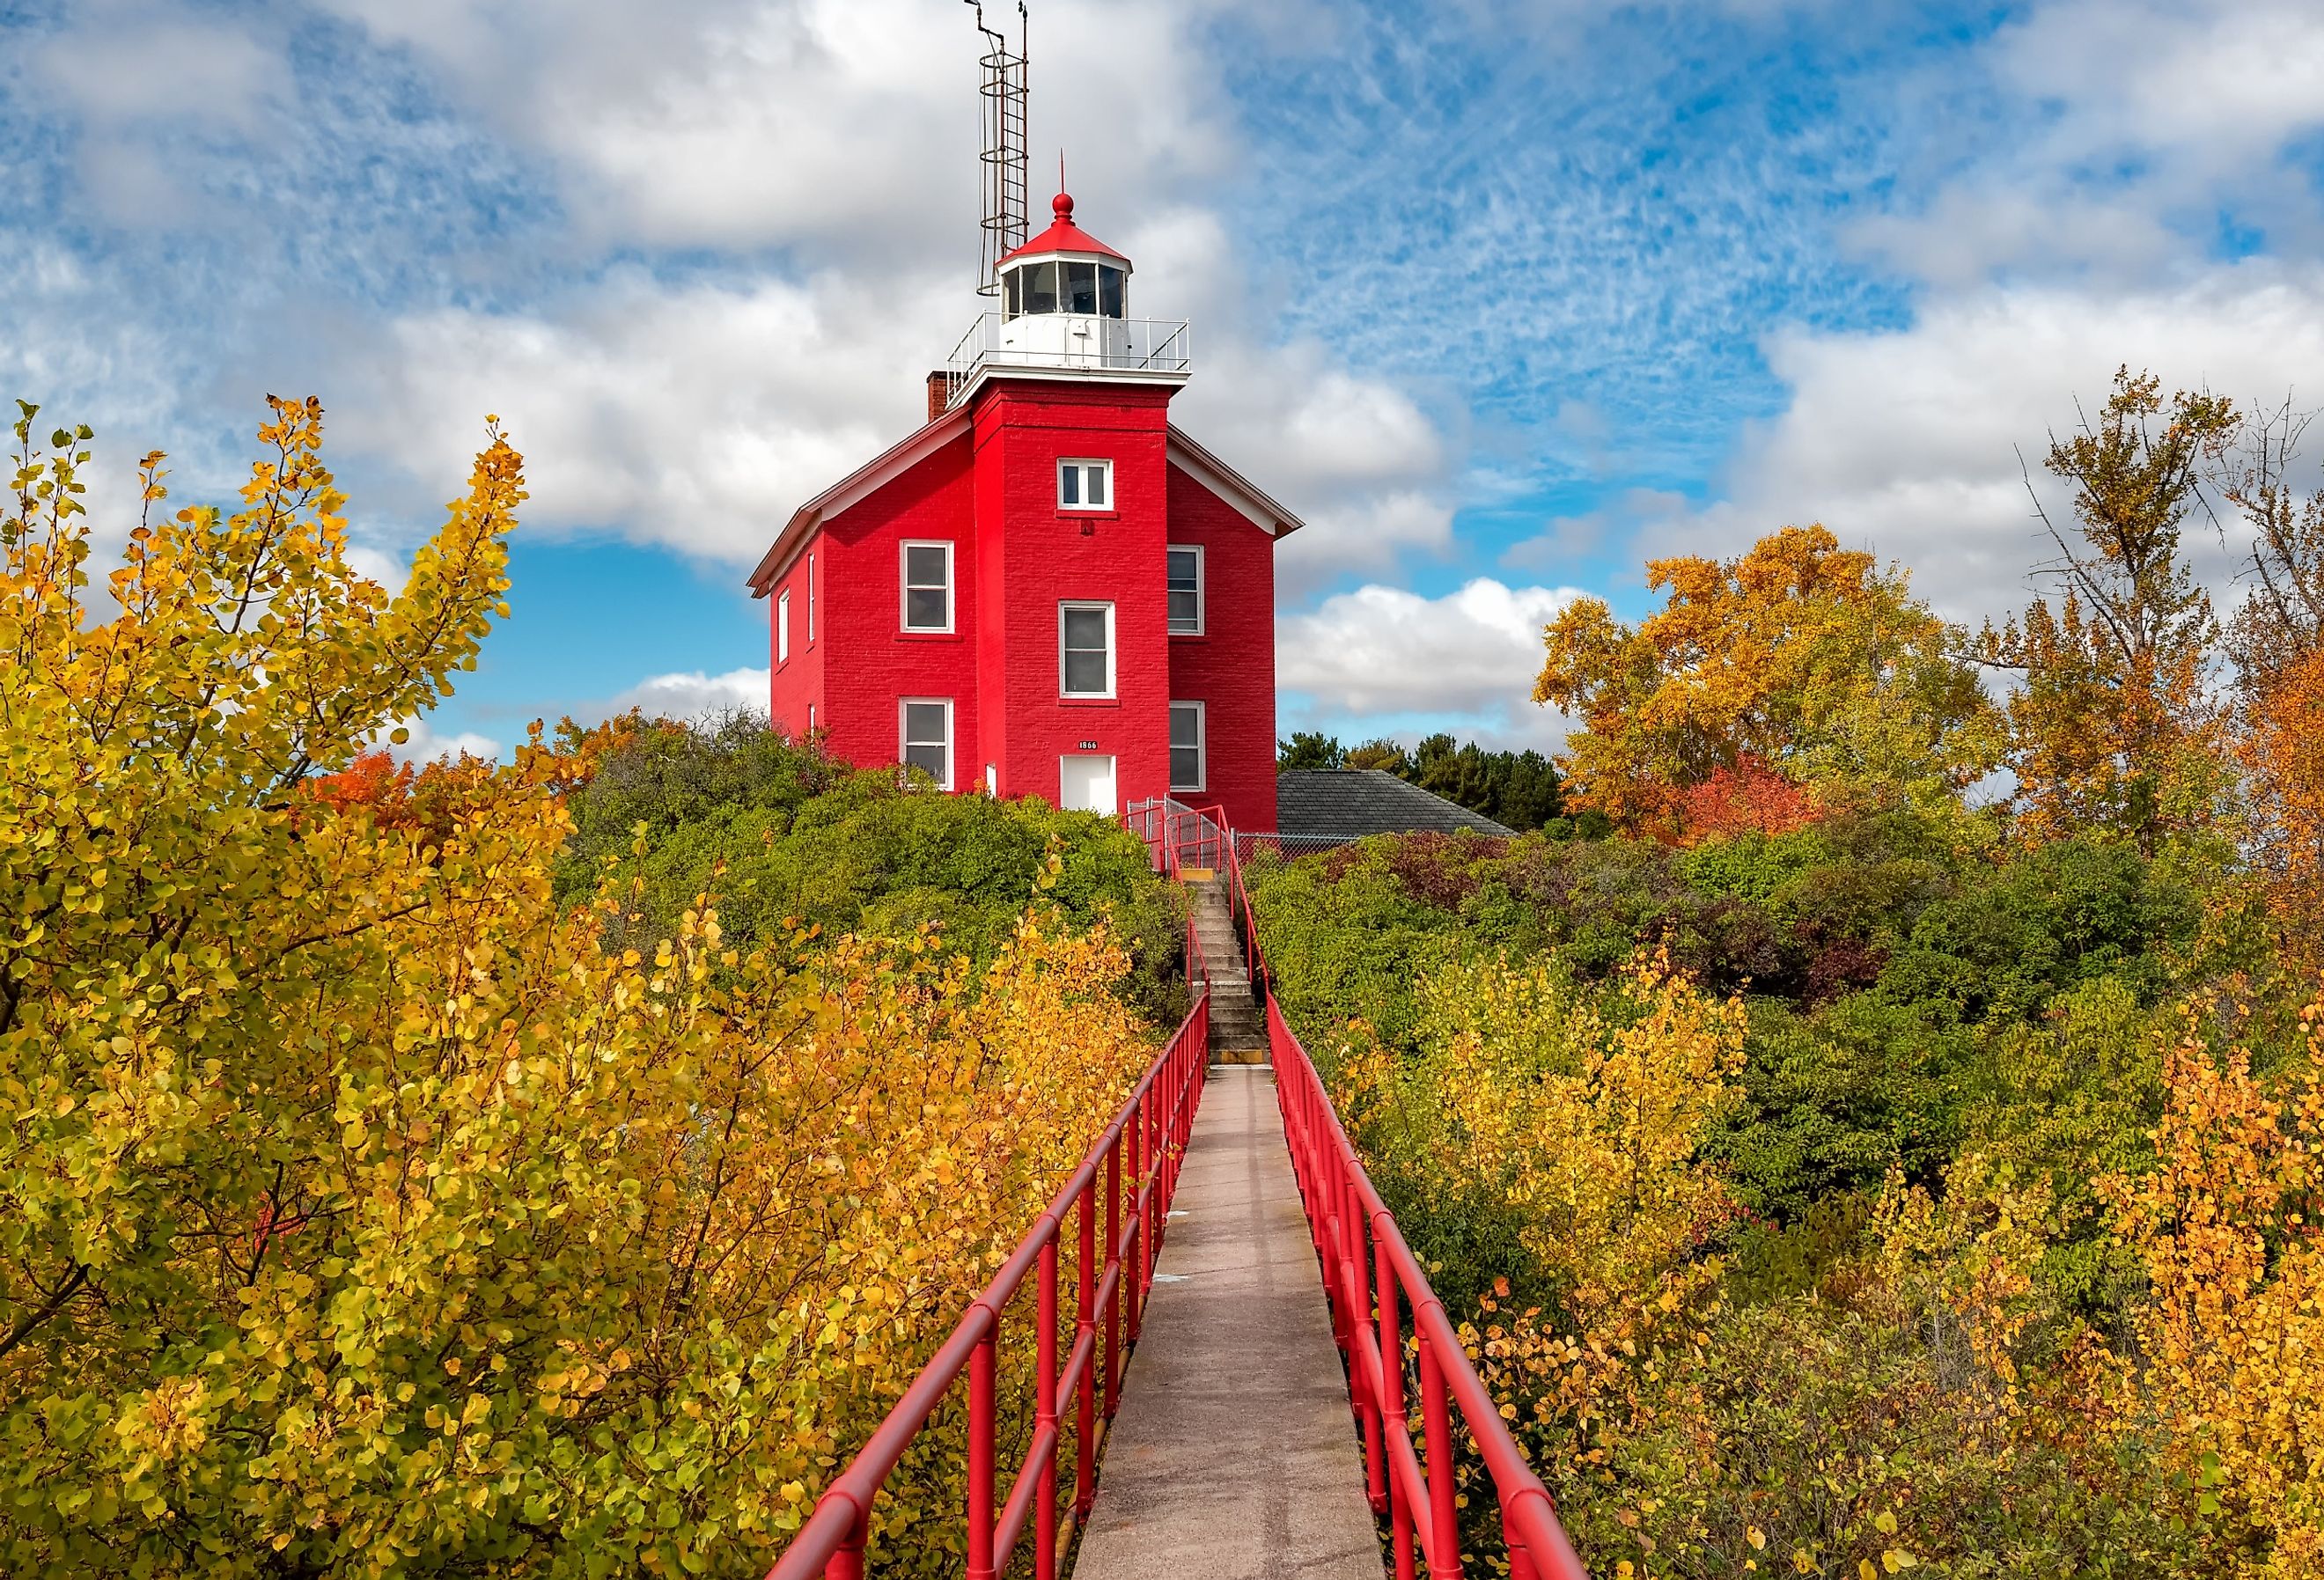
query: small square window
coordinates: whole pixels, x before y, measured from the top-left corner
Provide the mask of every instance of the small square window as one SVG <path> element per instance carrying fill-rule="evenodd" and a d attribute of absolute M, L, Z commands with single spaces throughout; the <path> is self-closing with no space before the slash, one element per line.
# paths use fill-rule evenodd
<path fill-rule="evenodd" d="M 954 628 L 953 573 L 953 544 L 948 541 L 905 541 L 901 546 L 901 629 L 906 632 L 950 633 Z"/>
<path fill-rule="evenodd" d="M 1061 696 L 1071 698 L 1110 698 L 1114 696 L 1113 632 L 1113 605 L 1110 603 L 1064 603 L 1060 604 Z"/>
<path fill-rule="evenodd" d="M 1112 493 L 1111 485 L 1111 462 L 1104 460 L 1064 460 L 1059 463 L 1059 507 L 1065 510 L 1109 510 L 1112 508 Z"/>
<path fill-rule="evenodd" d="M 1201 547 L 1172 545 L 1167 550 L 1167 631 L 1173 635 L 1202 635 L 1204 629 L 1204 551 Z"/>
<path fill-rule="evenodd" d="M 953 701 L 949 698 L 907 698 L 900 700 L 899 761 L 905 768 L 923 771 L 940 789 L 951 790 Z"/>
<path fill-rule="evenodd" d="M 1197 701 L 1173 701 L 1169 709 L 1170 744 L 1170 789 L 1174 791 L 1201 791 L 1206 790 L 1206 704 Z"/>

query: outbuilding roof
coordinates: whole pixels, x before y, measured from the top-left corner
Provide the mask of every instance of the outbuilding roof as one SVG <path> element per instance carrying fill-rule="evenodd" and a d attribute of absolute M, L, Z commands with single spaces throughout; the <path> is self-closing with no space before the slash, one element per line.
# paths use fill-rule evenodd
<path fill-rule="evenodd" d="M 1352 840 L 1381 833 L 1471 831 L 1489 836 L 1509 836 L 1516 831 L 1380 769 L 1344 769 L 1337 770 L 1287 770 L 1277 774 L 1277 829 L 1286 838 Z"/>

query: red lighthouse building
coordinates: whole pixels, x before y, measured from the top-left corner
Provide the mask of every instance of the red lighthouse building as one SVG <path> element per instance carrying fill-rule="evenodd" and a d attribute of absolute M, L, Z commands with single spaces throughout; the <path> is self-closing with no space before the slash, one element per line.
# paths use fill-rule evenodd
<path fill-rule="evenodd" d="M 749 586 L 770 605 L 771 717 L 791 732 L 820 731 L 831 751 L 857 763 L 916 765 L 945 790 L 1042 798 L 1105 814 L 1162 794 L 1221 808 L 1236 828 L 1276 828 L 1273 548 L 1299 521 L 1168 421 L 1169 400 L 1190 376 L 1188 326 L 1128 317 L 1130 261 L 1075 226 L 1071 198 L 1060 194 L 1049 228 L 998 261 L 999 310 L 982 317 L 928 388 L 929 420 L 918 431 L 798 508 L 753 571 Z"/>

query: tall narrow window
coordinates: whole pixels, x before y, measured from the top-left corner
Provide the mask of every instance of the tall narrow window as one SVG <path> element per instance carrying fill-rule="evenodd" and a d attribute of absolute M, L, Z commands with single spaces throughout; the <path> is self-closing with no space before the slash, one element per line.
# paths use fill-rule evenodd
<path fill-rule="evenodd" d="M 1061 696 L 1070 698 L 1111 698 L 1115 691 L 1113 644 L 1114 607 L 1111 603 L 1060 603 Z"/>
<path fill-rule="evenodd" d="M 952 789 L 952 743 L 953 703 L 951 698 L 903 698 L 900 703 L 899 761 L 908 769 L 918 769 L 927 773 L 940 789 Z"/>
<path fill-rule="evenodd" d="M 1167 630 L 1173 635 L 1202 635 L 1204 630 L 1204 550 L 1199 546 L 1172 545 L 1167 550 Z"/>
<path fill-rule="evenodd" d="M 811 646 L 816 640 L 816 612 L 815 574 L 815 556 L 810 553 L 807 558 L 806 565 L 807 641 Z"/>
<path fill-rule="evenodd" d="M 778 596 L 776 613 L 776 659 L 779 665 L 787 662 L 789 656 L 789 614 L 790 594 L 788 587 Z"/>
<path fill-rule="evenodd" d="M 1206 704 L 1197 701 L 1173 701 L 1169 708 L 1170 746 L 1170 789 L 1174 791 L 1199 791 L 1206 790 Z"/>
<path fill-rule="evenodd" d="M 1101 315 L 1113 319 L 1122 319 L 1125 313 L 1124 271 L 1118 267 L 1100 264 L 1098 272 Z"/>
<path fill-rule="evenodd" d="M 907 632 L 949 633 L 954 630 L 953 567 L 954 545 L 948 541 L 907 541 L 901 545 L 901 629 Z"/>
<path fill-rule="evenodd" d="M 1105 460 L 1069 459 L 1059 462 L 1059 506 L 1066 510 L 1103 510 L 1111 508 L 1111 462 Z"/>

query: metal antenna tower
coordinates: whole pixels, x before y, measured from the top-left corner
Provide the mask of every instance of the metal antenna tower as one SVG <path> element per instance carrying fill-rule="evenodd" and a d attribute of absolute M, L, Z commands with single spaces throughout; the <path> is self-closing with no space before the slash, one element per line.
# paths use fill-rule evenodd
<path fill-rule="evenodd" d="M 981 157 L 983 195 L 979 294 L 991 296 L 998 292 L 997 261 L 1027 240 L 1028 233 L 1028 73 L 1027 5 L 1019 2 L 1019 40 L 1013 51 L 1003 32 L 987 26 L 980 0 L 966 0 L 976 12 L 976 25 L 987 43 L 982 58 L 983 143 Z"/>

